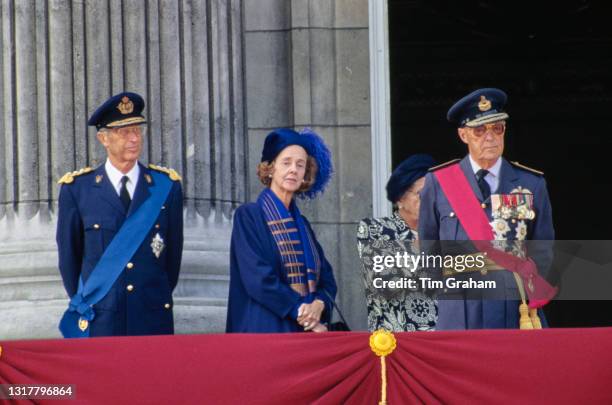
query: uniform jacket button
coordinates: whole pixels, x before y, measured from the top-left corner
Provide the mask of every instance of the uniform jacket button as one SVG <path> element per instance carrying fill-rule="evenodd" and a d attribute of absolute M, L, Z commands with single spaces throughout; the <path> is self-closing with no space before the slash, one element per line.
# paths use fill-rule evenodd
<path fill-rule="evenodd" d="M 127 263 L 126 267 L 128 268 L 126 269 L 131 269 L 135 266 L 134 265 L 132 262 L 128 262 L 130 263 Z"/>
<path fill-rule="evenodd" d="M 132 292 L 134 290 L 134 286 L 130 284 L 130 285 L 127 286 L 127 290 L 128 292 Z"/>
<path fill-rule="evenodd" d="M 166 309 L 170 309 L 171 305 L 169 303 L 165 303 L 167 304 L 164 304 L 164 308 Z"/>
<path fill-rule="evenodd" d="M 100 228 L 100 225 L 99 224 L 94 224 L 93 226 L 95 230 L 96 228 L 96 230 Z"/>

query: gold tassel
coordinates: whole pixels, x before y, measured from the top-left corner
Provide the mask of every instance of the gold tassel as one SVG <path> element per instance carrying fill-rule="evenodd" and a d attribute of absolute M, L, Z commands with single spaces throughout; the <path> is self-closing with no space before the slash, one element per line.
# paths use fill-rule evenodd
<path fill-rule="evenodd" d="M 532 317 L 530 319 L 529 308 L 526 302 L 526 296 L 522 279 L 520 277 L 515 271 L 513 273 L 521 299 L 521 303 L 519 306 L 520 319 L 519 320 L 519 328 L 522 330 L 527 330 L 534 329 L 534 325 L 532 322 Z"/>
<path fill-rule="evenodd" d="M 380 329 L 372 333 L 369 341 L 371 350 L 378 356 L 380 357 L 381 365 L 381 400 L 379 401 L 379 405 L 387 405 L 387 386 L 386 363 L 386 356 L 390 354 L 395 350 L 397 342 L 393 334 L 383 329 Z"/>
<path fill-rule="evenodd" d="M 539 317 L 537 312 L 537 308 L 533 308 L 529 309 L 529 314 L 533 328 L 534 329 L 542 329 L 542 325 Z"/>
<path fill-rule="evenodd" d="M 520 324 L 520 329 L 533 329 L 533 326 L 531 318 L 529 316 L 529 309 L 527 304 L 523 301 L 520 305 L 519 307 L 520 317 L 519 326 Z"/>

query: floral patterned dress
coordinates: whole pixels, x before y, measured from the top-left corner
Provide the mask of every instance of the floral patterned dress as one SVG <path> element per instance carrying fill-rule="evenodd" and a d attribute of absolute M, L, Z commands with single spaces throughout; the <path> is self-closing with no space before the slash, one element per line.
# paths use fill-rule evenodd
<path fill-rule="evenodd" d="M 386 268 L 379 272 L 375 272 L 373 257 L 377 255 L 389 255 L 401 251 L 413 252 L 418 254 L 418 239 L 417 232 L 410 229 L 396 211 L 392 216 L 380 218 L 365 218 L 359 224 L 357 236 L 358 244 L 358 250 L 362 265 L 362 279 L 364 283 L 368 313 L 368 328 L 371 332 L 382 328 L 392 332 L 413 331 L 430 331 L 435 329 L 438 314 L 437 301 L 432 298 L 419 288 L 409 289 L 404 288 L 391 290 L 375 288 L 375 278 L 380 278 L 384 280 L 396 280 L 400 278 L 413 278 L 417 280 L 416 286 L 420 286 L 419 277 L 423 275 L 423 269 L 418 269 L 411 271 L 406 269 Z"/>

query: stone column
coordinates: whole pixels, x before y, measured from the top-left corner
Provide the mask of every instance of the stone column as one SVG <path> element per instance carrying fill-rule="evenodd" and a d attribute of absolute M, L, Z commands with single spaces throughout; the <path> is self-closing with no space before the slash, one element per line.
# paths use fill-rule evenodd
<path fill-rule="evenodd" d="M 224 327 L 227 292 L 230 221 L 233 209 L 245 200 L 247 194 L 243 81 L 242 0 L 1 0 L 0 31 L 2 38 L 0 93 L 0 335 L 4 338 L 58 337 L 57 322 L 68 301 L 59 278 L 55 241 L 56 204 L 59 188 L 56 183 L 63 173 L 87 166 L 96 167 L 104 162 L 105 152 L 95 137 L 95 129 L 86 127 L 86 120 L 96 107 L 113 94 L 125 90 L 139 92 L 145 99 L 149 129 L 142 160 L 175 168 L 184 178 L 186 236 L 183 265 L 179 285 L 175 293 L 178 332 L 221 331 Z"/>

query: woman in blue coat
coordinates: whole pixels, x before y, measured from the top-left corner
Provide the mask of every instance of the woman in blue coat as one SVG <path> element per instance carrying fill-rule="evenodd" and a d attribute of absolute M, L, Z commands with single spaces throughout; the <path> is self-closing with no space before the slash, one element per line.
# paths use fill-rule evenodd
<path fill-rule="evenodd" d="M 306 331 L 322 332 L 327 330 L 326 324 L 330 319 L 332 304 L 337 289 L 331 267 L 308 221 L 299 211 L 295 196 L 313 198 L 324 189 L 331 176 L 332 168 L 329 150 L 318 135 L 308 129 L 299 133 L 289 129 L 279 129 L 270 133 L 265 140 L 261 161 L 257 170 L 260 180 L 266 187 L 260 194 L 256 202 L 242 205 L 235 211 L 230 253 L 230 287 L 226 331 L 243 333 L 262 332 L 272 333 Z"/>

